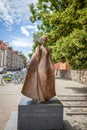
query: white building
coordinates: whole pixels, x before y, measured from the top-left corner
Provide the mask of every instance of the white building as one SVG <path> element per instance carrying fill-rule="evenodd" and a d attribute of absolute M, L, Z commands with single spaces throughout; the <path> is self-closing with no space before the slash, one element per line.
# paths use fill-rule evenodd
<path fill-rule="evenodd" d="M 7 70 L 18 70 L 23 68 L 24 66 L 24 61 L 21 55 L 18 54 L 18 52 L 13 50 L 12 47 L 8 47 L 8 45 L 2 41 L 0 41 L 0 67 L 7 67 Z"/>

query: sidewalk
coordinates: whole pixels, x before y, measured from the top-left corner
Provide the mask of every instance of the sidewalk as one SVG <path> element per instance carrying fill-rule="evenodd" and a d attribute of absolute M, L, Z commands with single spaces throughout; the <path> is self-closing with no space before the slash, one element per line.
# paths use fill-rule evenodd
<path fill-rule="evenodd" d="M 17 85 L 11 84 L 6 84 L 8 85 L 0 86 L 0 130 L 4 130 L 4 129 L 9 118 L 12 112 L 13 111 L 17 111 L 18 107 L 18 104 L 22 96 L 23 98 L 23 95 L 21 93 L 22 84 Z M 59 99 L 62 97 L 75 96 L 87 96 L 87 86 L 82 84 L 79 84 L 79 83 L 68 80 L 58 79 L 56 77 L 56 86 L 55 84 L 56 88 L 56 93 Z M 70 118 L 69 116 L 68 120 Z"/>
<path fill-rule="evenodd" d="M 66 95 L 69 96 L 70 95 L 74 95 L 72 96 L 77 95 L 78 96 L 83 95 L 83 96 L 87 95 L 87 85 L 81 84 L 77 82 L 70 80 L 64 79 L 60 79 L 56 78 L 55 82 L 56 86 L 55 84 L 56 88 L 56 91 L 57 95 L 64 95 L 62 96 Z"/>
<path fill-rule="evenodd" d="M 6 124 L 12 112 L 13 111 L 17 111 L 18 104 L 22 96 L 21 93 L 21 85 L 8 84 L 3 86 L 0 85 L 0 130 L 4 130 Z"/>

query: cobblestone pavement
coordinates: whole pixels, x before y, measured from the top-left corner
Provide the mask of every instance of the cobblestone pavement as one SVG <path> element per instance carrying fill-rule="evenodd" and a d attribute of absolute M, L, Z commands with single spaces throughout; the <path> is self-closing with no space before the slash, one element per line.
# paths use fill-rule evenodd
<path fill-rule="evenodd" d="M 0 83 L 0 130 L 4 130 L 4 129 L 9 118 L 12 112 L 13 111 L 17 111 L 18 107 L 18 104 L 22 96 L 21 94 L 21 90 L 22 84 L 17 85 L 11 84 L 12 83 L 2 85 L 1 82 Z M 0 81 L 1 81 L 2 74 L 0 74 Z"/>
<path fill-rule="evenodd" d="M 87 130 L 87 85 L 79 84 L 79 83 L 68 80 L 56 79 L 56 90 L 58 98 L 62 103 L 64 106 L 64 115 L 65 119 L 64 124 L 64 130 Z"/>
<path fill-rule="evenodd" d="M 64 130 L 87 130 L 87 90 L 87 86 L 82 84 L 77 83 L 70 80 L 58 79 L 57 78 L 55 79 L 56 83 L 56 93 L 58 98 L 62 103 L 64 106 Z M 0 130 L 4 130 L 6 124 L 12 112 L 13 111 L 17 111 L 18 109 L 18 104 L 20 100 L 23 95 L 21 93 L 22 84 L 15 85 L 11 83 L 3 85 L 0 85 Z"/>

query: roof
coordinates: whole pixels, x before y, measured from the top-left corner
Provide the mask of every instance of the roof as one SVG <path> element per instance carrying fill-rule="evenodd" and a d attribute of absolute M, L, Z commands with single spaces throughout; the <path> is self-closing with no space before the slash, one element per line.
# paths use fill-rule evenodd
<path fill-rule="evenodd" d="M 18 53 L 18 51 L 13 50 L 13 48 L 8 46 L 7 44 L 0 40 L 0 49 L 6 50 L 10 50 L 8 51 L 15 53 L 16 55 L 20 55 Z"/>
<path fill-rule="evenodd" d="M 0 41 L 0 48 L 3 49 L 7 50 L 8 48 L 8 46 L 2 41 Z"/>

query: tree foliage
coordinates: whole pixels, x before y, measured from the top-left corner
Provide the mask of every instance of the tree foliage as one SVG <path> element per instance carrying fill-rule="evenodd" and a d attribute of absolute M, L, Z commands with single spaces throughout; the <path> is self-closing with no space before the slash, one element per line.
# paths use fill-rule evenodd
<path fill-rule="evenodd" d="M 20 51 L 19 53 L 23 59 L 24 61 L 24 67 L 28 66 L 27 65 L 27 57 Z"/>
<path fill-rule="evenodd" d="M 31 21 L 34 22 L 38 20 L 42 22 L 41 23 L 38 27 L 39 29 L 41 34 L 46 34 L 48 38 L 48 45 L 52 52 L 52 55 L 54 62 L 62 61 L 63 62 L 67 61 L 71 66 L 72 68 L 77 69 L 87 69 L 87 0 L 54 0 L 38 0 L 38 2 L 37 6 L 31 5 L 30 6 L 31 14 L 32 14 L 30 18 Z"/>

